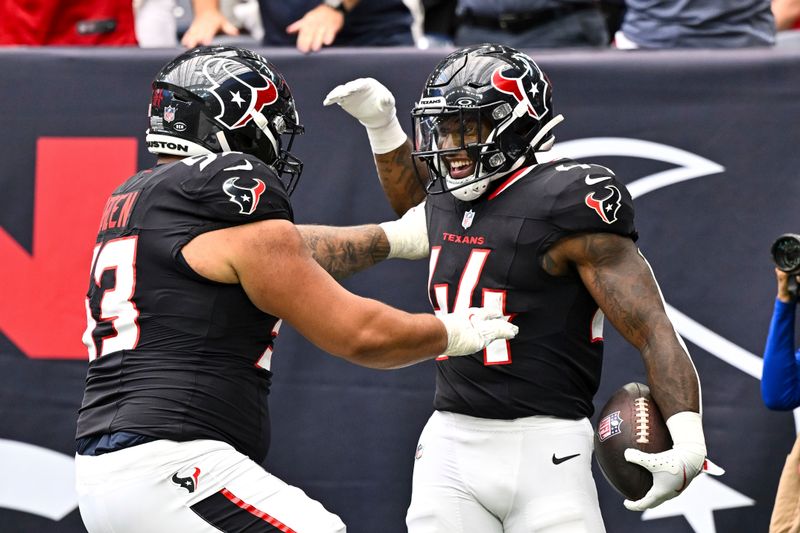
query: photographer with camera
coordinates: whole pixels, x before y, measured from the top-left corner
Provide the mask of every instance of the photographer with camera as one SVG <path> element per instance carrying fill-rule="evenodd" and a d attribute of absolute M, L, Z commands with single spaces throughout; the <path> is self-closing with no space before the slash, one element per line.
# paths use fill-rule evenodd
<path fill-rule="evenodd" d="M 800 406 L 800 350 L 795 349 L 794 334 L 798 279 L 800 275 L 800 235 L 784 234 L 774 242 L 771 249 L 777 282 L 777 295 L 764 353 L 763 370 L 761 386 L 762 399 L 768 408 L 774 410 L 790 410 Z M 786 461 L 779 483 L 769 529 L 769 533 L 800 533 L 800 439 L 798 437 Z"/>

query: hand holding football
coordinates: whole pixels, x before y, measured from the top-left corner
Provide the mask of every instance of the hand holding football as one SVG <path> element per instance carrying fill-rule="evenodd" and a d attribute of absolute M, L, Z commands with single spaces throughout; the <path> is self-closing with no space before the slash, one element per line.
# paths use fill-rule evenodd
<path fill-rule="evenodd" d="M 652 485 L 652 474 L 643 467 L 630 463 L 624 458 L 626 448 L 634 448 L 647 453 L 656 453 L 668 450 L 673 446 L 669 431 L 658 407 L 652 399 L 648 386 L 640 383 L 629 383 L 616 391 L 599 413 L 598 422 L 594 437 L 595 457 L 606 479 L 618 492 L 630 500 L 638 500 L 644 496 Z"/>

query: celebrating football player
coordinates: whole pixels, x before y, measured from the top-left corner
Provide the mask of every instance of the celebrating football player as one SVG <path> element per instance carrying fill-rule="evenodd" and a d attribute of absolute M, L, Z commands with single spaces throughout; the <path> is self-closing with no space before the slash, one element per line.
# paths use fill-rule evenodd
<path fill-rule="evenodd" d="M 466 358 L 438 357 L 434 412 L 420 436 L 413 476 L 413 493 L 407 516 L 409 533 L 521 532 L 538 531 L 601 532 L 604 528 L 591 472 L 593 399 L 601 374 L 605 316 L 641 352 L 652 393 L 666 420 L 674 447 L 656 455 L 628 449 L 625 458 L 653 472 L 653 488 L 641 500 L 624 502 L 630 510 L 645 510 L 679 494 L 700 471 L 707 451 L 702 427 L 699 378 L 686 348 L 670 322 L 650 266 L 637 248 L 633 203 L 626 188 L 607 167 L 565 159 L 542 163 L 535 154 L 549 149 L 554 141 L 552 130 L 563 118 L 553 113 L 551 82 L 531 58 L 509 47 L 487 44 L 460 49 L 446 57 L 430 75 L 413 110 L 413 146 L 396 120 L 393 95 L 375 79 L 359 79 L 333 89 L 324 104 L 337 103 L 366 127 L 383 187 L 395 211 L 419 219 L 403 229 L 429 239 L 429 296 L 436 313 L 456 312 L 477 304 L 496 309 L 521 328 L 516 339 L 496 341 Z"/>
<path fill-rule="evenodd" d="M 216 46 L 188 51 L 164 67 L 154 80 L 147 145 L 159 157 L 157 166 L 135 174 L 116 189 L 106 204 L 94 250 L 86 304 L 88 325 L 83 338 L 90 360 L 77 426 L 76 478 L 81 515 L 89 532 L 175 532 L 292 531 L 300 533 L 329 533 L 346 531 L 340 519 L 301 491 L 272 476 L 260 466 L 271 440 L 267 402 L 273 342 L 283 319 L 321 348 L 354 363 L 375 368 L 399 367 L 444 354 L 450 357 L 476 352 L 495 339 L 511 339 L 517 330 L 495 310 L 473 309 L 438 315 L 406 313 L 345 291 L 320 265 L 342 277 L 390 256 L 419 255 L 417 242 L 406 242 L 408 220 L 351 228 L 295 227 L 289 197 L 303 166 L 290 152 L 293 137 L 302 131 L 292 96 L 282 75 L 267 60 L 246 49 Z"/>

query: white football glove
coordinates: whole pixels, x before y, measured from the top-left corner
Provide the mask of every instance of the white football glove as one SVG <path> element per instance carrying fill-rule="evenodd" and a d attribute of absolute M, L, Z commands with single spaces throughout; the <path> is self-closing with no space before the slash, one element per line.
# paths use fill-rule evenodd
<path fill-rule="evenodd" d="M 518 327 L 508 322 L 503 316 L 502 311 L 483 308 L 468 308 L 468 309 L 447 314 L 438 317 L 444 324 L 448 334 L 448 342 L 446 350 L 442 355 L 451 356 L 469 355 L 481 350 L 496 339 L 512 339 L 518 332 Z"/>
<path fill-rule="evenodd" d="M 336 87 L 330 91 L 322 103 L 326 106 L 334 104 L 340 105 L 345 111 L 357 119 L 366 127 L 369 140 L 373 153 L 380 154 L 391 152 L 405 143 L 407 137 L 396 117 L 395 97 L 383 84 L 372 78 L 360 78 Z"/>
<path fill-rule="evenodd" d="M 643 498 L 637 501 L 625 500 L 624 505 L 628 510 L 641 511 L 655 507 L 680 494 L 703 469 L 706 455 L 706 448 L 700 413 L 685 411 L 672 415 L 666 422 L 673 441 L 673 449 L 654 454 L 645 453 L 633 448 L 626 449 L 624 456 L 627 461 L 642 466 L 651 472 L 653 477 L 653 485 Z"/>
<path fill-rule="evenodd" d="M 408 210 L 400 219 L 381 223 L 379 225 L 386 235 L 390 245 L 390 250 L 387 259 L 395 258 L 408 259 L 421 259 L 429 256 L 429 244 L 426 221 L 425 200 L 418 205 Z"/>

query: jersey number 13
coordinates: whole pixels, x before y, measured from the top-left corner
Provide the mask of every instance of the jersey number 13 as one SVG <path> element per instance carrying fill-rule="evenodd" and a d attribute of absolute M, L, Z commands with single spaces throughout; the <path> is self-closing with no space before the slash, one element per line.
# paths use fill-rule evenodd
<path fill-rule="evenodd" d="M 135 348 L 139 339 L 138 310 L 132 300 L 135 291 L 136 279 L 135 261 L 138 236 L 131 236 L 111 240 L 97 245 L 94 250 L 92 262 L 91 281 L 94 285 L 90 298 L 86 298 L 87 326 L 82 339 L 87 348 L 90 361 L 113 352 Z"/>

